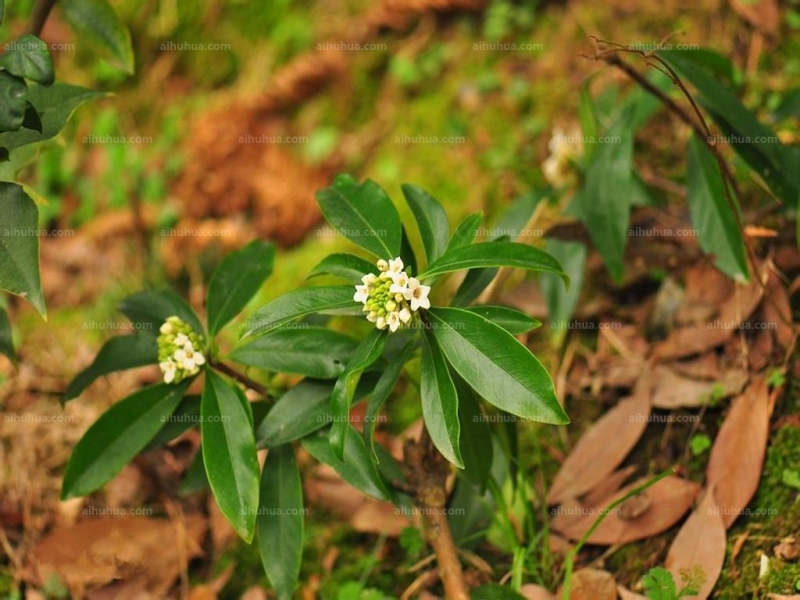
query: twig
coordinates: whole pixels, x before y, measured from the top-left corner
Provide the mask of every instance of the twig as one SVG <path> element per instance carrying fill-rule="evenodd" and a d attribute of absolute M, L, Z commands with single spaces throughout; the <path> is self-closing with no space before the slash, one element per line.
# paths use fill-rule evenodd
<path fill-rule="evenodd" d="M 265 386 L 253 380 L 247 376 L 237 371 L 228 365 L 215 359 L 209 359 L 209 366 L 227 375 L 246 386 L 248 388 L 267 398 L 269 397 L 269 392 Z"/>
<path fill-rule="evenodd" d="M 51 11 L 57 0 L 39 0 L 35 5 L 27 31 L 28 34 L 39 36 Z"/>

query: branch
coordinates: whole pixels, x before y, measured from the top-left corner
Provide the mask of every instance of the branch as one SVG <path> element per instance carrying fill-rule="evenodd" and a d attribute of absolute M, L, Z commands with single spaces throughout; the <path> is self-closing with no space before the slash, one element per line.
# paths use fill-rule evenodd
<path fill-rule="evenodd" d="M 51 11 L 57 0 L 38 0 L 34 8 L 28 28 L 26 33 L 37 36 L 38 37 L 41 33 L 47 19 Z"/>
<path fill-rule="evenodd" d="M 269 399 L 269 393 L 266 387 L 234 369 L 228 365 L 215 359 L 209 359 L 209 366 L 227 375 L 252 390 Z"/>

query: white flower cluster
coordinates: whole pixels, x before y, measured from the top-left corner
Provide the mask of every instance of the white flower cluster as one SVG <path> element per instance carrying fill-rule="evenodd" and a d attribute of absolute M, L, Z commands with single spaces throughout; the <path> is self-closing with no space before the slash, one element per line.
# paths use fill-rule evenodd
<path fill-rule="evenodd" d="M 387 262 L 382 259 L 377 262 L 380 275 L 368 274 L 362 278 L 363 285 L 356 285 L 355 301 L 364 304 L 363 311 L 368 313 L 367 319 L 375 324 L 378 329 L 389 328 L 392 333 L 399 328 L 410 324 L 416 312 L 421 308 L 427 309 L 431 307 L 428 297 L 430 286 L 421 285 L 420 281 L 405 272 L 403 261 L 399 257 Z"/>
<path fill-rule="evenodd" d="M 575 131 L 568 134 L 561 128 L 556 127 L 549 142 L 550 154 L 542 165 L 543 174 L 549 183 L 556 188 L 565 188 L 575 184 L 577 179 L 577 174 L 574 162 L 583 155 L 583 143 L 579 132 Z"/>
<path fill-rule="evenodd" d="M 187 377 L 197 374 L 200 368 L 206 361 L 200 350 L 202 343 L 202 338 L 195 333 L 190 326 L 177 316 L 171 316 L 161 325 L 158 339 L 159 365 L 164 375 L 164 383 L 178 383 Z"/>

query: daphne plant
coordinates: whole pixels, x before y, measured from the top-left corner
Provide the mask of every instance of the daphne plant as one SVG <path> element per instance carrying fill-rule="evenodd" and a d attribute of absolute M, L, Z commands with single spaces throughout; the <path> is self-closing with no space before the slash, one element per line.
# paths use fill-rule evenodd
<path fill-rule="evenodd" d="M 517 337 L 541 324 L 518 309 L 495 305 L 470 306 L 503 266 L 547 273 L 567 279 L 558 262 L 542 250 L 503 239 L 475 243 L 482 215 L 470 215 L 452 233 L 442 205 L 420 188 L 406 184 L 401 188 L 414 218 L 424 261 L 418 260 L 410 236 L 389 196 L 376 183 L 340 176 L 316 197 L 325 219 L 364 253 L 332 253 L 309 272 L 308 279 L 327 278 L 323 285 L 306 285 L 273 299 L 239 322 L 239 343 L 225 355 L 214 338 L 243 310 L 272 271 L 274 247 L 258 240 L 225 258 L 210 279 L 206 299 L 206 326 L 182 298 L 170 290 L 138 293 L 122 302 L 121 311 L 137 325 L 137 334 L 109 339 L 92 364 L 71 382 L 65 399 L 77 397 L 94 379 L 111 371 L 159 363 L 164 380 L 115 404 L 89 429 L 77 445 L 67 467 L 62 494 L 64 498 L 95 492 L 140 452 L 164 444 L 198 423 L 202 436 L 201 453 L 186 474 L 185 489 L 209 486 L 223 514 L 247 543 L 257 538 L 265 570 L 279 598 L 291 598 L 299 577 L 303 542 L 303 495 L 296 454 L 300 450 L 335 469 L 345 481 L 364 493 L 408 511 L 419 507 L 448 598 L 468 598 L 447 514 L 447 505 L 500 488 L 507 423 L 501 428 L 484 413 L 498 409 L 520 418 L 561 425 L 568 422 L 547 370 Z M 374 437 L 376 424 L 401 380 L 418 390 L 416 408 L 424 423 L 422 438 L 407 444 L 400 463 Z M 360 432 L 351 423 L 351 408 L 365 400 L 366 412 Z M 297 384 L 283 392 L 284 373 L 303 377 Z M 468 272 L 456 289 L 446 277 L 460 271 Z M 451 497 L 447 483 L 455 472 L 458 498 Z M 266 463 L 260 472 L 256 452 L 268 448 Z M 186 393 L 203 379 L 201 396 Z"/>

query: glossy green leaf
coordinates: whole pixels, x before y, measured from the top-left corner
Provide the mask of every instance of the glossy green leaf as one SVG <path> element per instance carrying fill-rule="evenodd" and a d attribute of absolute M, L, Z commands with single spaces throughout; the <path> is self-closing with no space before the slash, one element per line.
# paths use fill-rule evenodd
<path fill-rule="evenodd" d="M 416 346 L 415 342 L 411 341 L 387 364 L 369 397 L 362 433 L 366 444 L 378 463 L 379 459 L 374 440 L 374 434 L 378 419 L 382 408 L 394 389 L 405 365 Z"/>
<path fill-rule="evenodd" d="M 464 380 L 485 399 L 502 410 L 521 417 L 552 424 L 565 424 L 570 421 L 556 398 L 552 379 L 547 371 L 534 355 L 512 335 L 498 325 L 472 312 L 457 308 L 446 308 L 436 307 L 427 311 L 431 329 L 448 361 Z"/>
<path fill-rule="evenodd" d="M 145 450 L 149 450 L 159 448 L 167 444 L 192 428 L 199 425 L 201 421 L 201 395 L 187 395 L 182 398 L 179 405 L 171 415 L 164 417 L 162 427 L 146 446 Z"/>
<path fill-rule="evenodd" d="M 339 459 L 343 459 L 345 451 L 345 439 L 350 429 L 349 420 L 350 409 L 361 374 L 366 369 L 379 359 L 384 349 L 388 334 L 387 330 L 374 329 L 358 346 L 348 362 L 344 371 L 337 380 L 331 395 L 331 411 L 333 422 L 330 433 L 330 443 L 334 453 Z"/>
<path fill-rule="evenodd" d="M 458 226 L 451 236 L 446 249 L 445 254 L 470 245 L 474 242 L 483 219 L 483 214 L 479 212 L 466 217 Z"/>
<path fill-rule="evenodd" d="M 0 353 L 8 357 L 16 365 L 17 357 L 13 342 L 11 324 L 6 310 L 0 306 Z"/>
<path fill-rule="evenodd" d="M 109 481 L 129 462 L 142 451 L 163 425 L 165 419 L 174 412 L 189 384 L 189 380 L 177 385 L 161 384 L 145 388 L 110 407 L 87 431 L 75 447 L 66 468 L 61 493 L 62 500 L 85 495 L 95 491 Z"/>
<path fill-rule="evenodd" d="M 702 249 L 707 253 L 714 255 L 717 267 L 728 275 L 741 281 L 747 281 L 749 277 L 745 246 L 736 216 L 725 195 L 725 185 L 716 160 L 704 143 L 693 136 L 689 139 L 687 166 L 687 197 L 692 222 L 698 230 L 698 240 Z M 734 210 L 739 210 L 737 205 Z"/>
<path fill-rule="evenodd" d="M 317 200 L 321 210 L 327 221 L 343 235 L 362 248 L 383 259 L 390 259 L 399 255 L 401 244 L 401 224 L 398 212 L 386 192 L 370 179 L 359 185 L 351 176 L 339 175 L 335 180 L 333 185 L 317 192 Z"/>
<path fill-rule="evenodd" d="M 303 492 L 300 472 L 291 445 L 286 444 L 270 450 L 261 476 L 259 515 L 257 520 L 259 549 L 262 563 L 271 584 L 279 600 L 291 600 L 299 579 L 304 539 L 304 515 Z"/>
<path fill-rule="evenodd" d="M 624 114 L 608 132 L 609 138 L 618 138 L 619 141 L 609 141 L 598 145 L 592 162 L 587 169 L 585 185 L 579 198 L 580 202 L 579 209 L 581 219 L 587 227 L 591 240 L 602 257 L 609 272 L 614 280 L 621 281 L 624 267 L 623 261 L 625 248 L 627 242 L 632 193 L 634 182 L 632 157 L 633 153 L 633 131 L 632 122 L 634 113 L 632 109 Z"/>
<path fill-rule="evenodd" d="M 39 270 L 39 235 L 37 207 L 29 195 L 24 192 L 22 186 L 12 183 L 0 182 L 0 213 L 2 220 L 0 227 L 0 288 L 25 298 L 42 316 L 46 316 L 46 310 L 42 293 Z"/>
<path fill-rule="evenodd" d="M 460 449 L 464 464 L 464 475 L 482 489 L 486 489 L 493 461 L 493 444 L 490 427 L 485 414 L 481 411 L 479 403 L 472 389 L 458 376 L 455 381 L 459 402 L 459 420 L 461 424 Z"/>
<path fill-rule="evenodd" d="M 547 307 L 551 330 L 551 340 L 555 347 L 560 346 L 568 330 L 568 325 L 576 308 L 580 294 L 586 265 L 587 250 L 585 245 L 580 242 L 547 239 L 546 250 L 559 261 L 569 276 L 572 283 L 567 289 L 556 275 L 543 274 L 541 278 L 541 285 Z"/>
<path fill-rule="evenodd" d="M 405 227 L 402 228 L 401 243 L 400 256 L 404 262 L 405 271 L 411 275 L 419 273 L 418 265 L 415 253 L 412 246 Z"/>
<path fill-rule="evenodd" d="M 311 272 L 306 279 L 308 279 L 325 274 L 333 275 L 350 281 L 355 284 L 360 284 L 363 276 L 369 273 L 378 273 L 376 265 L 360 257 L 350 254 L 344 253 L 330 254 L 318 264 Z"/>
<path fill-rule="evenodd" d="M 138 333 L 133 335 L 113 337 L 106 341 L 89 366 L 78 374 L 69 384 L 61 402 L 66 402 L 77 397 L 92 383 L 101 376 L 117 371 L 130 369 L 158 362 L 158 348 L 155 340 L 151 335 Z"/>
<path fill-rule="evenodd" d="M 244 247 L 228 255 L 219 265 L 212 276 L 208 286 L 207 300 L 208 326 L 209 335 L 213 337 L 246 306 L 272 272 L 275 256 L 275 244 L 260 240 L 255 240 Z"/>
<path fill-rule="evenodd" d="M 23 120 L 22 127 L 25 128 L 31 129 L 41 134 L 43 130 L 43 124 L 40 116 L 33 105 L 27 101 L 25 114 Z"/>
<path fill-rule="evenodd" d="M 341 333 L 324 328 L 310 326 L 303 329 L 287 329 L 274 331 L 234 350 L 229 357 L 240 363 L 270 371 L 300 374 L 319 379 L 336 379 L 342 374 L 348 361 L 359 344 L 355 339 Z"/>
<path fill-rule="evenodd" d="M 420 187 L 404 183 L 401 188 L 416 220 L 424 247 L 428 264 L 432 263 L 443 254 L 447 246 L 449 238 L 449 224 L 445 210 L 437 200 Z"/>
<path fill-rule="evenodd" d="M 568 278 L 556 260 L 544 251 L 522 244 L 511 242 L 490 242 L 463 247 L 450 251 L 432 264 L 418 279 L 425 280 L 446 273 L 479 267 L 515 267 L 529 270 L 555 273 L 561 276 L 567 282 Z"/>
<path fill-rule="evenodd" d="M 139 292 L 126 297 L 119 305 L 119 309 L 134 325 L 140 334 L 149 334 L 156 338 L 159 334 L 159 329 L 169 316 L 177 316 L 192 327 L 196 333 L 203 335 L 205 330 L 196 314 L 183 298 L 171 289 L 162 289 L 164 290 Z"/>
<path fill-rule="evenodd" d="M 493 268 L 478 268 L 469 270 L 453 296 L 451 303 L 452 306 L 465 307 L 478 298 L 491 283 L 497 275 L 499 269 L 495 267 Z"/>
<path fill-rule="evenodd" d="M 28 101 L 28 87 L 24 79 L 15 76 L 6 71 L 0 71 L 0 132 L 11 132 L 19 130 L 23 124 Z"/>
<path fill-rule="evenodd" d="M 425 331 L 423 336 L 420 385 L 423 419 L 427 430 L 435 446 L 446 459 L 460 468 L 464 468 L 459 439 L 461 431 L 458 410 L 458 396 L 446 362 L 437 341 L 429 331 Z"/>
<path fill-rule="evenodd" d="M 202 421 L 201 425 L 203 457 L 210 486 L 221 511 L 237 533 L 249 543 L 254 537 L 259 493 L 259 466 L 257 458 L 249 403 L 240 389 L 228 383 L 213 371 L 207 369 L 201 404 Z"/>
<path fill-rule="evenodd" d="M 324 312 L 334 309 L 355 307 L 360 309 L 354 299 L 355 290 L 354 286 L 323 286 L 303 288 L 289 292 L 269 302 L 260 308 L 245 324 L 241 338 L 267 333 L 299 318 L 310 314 Z"/>
<path fill-rule="evenodd" d="M 120 19 L 113 7 L 105 0 L 60 0 L 58 4 L 62 9 L 65 18 L 81 39 L 87 39 L 101 48 L 114 64 L 129 74 L 134 74 L 134 57 L 130 34 L 126 26 Z"/>
<path fill-rule="evenodd" d="M 344 461 L 335 455 L 325 432 L 302 439 L 302 447 L 316 459 L 334 468 L 339 475 L 348 483 L 368 495 L 380 500 L 390 500 L 390 494 L 379 474 L 377 467 L 370 456 L 363 439 L 356 430 L 352 430 L 346 437 Z"/>
<path fill-rule="evenodd" d="M 509 307 L 493 305 L 479 305 L 465 309 L 493 322 L 512 334 L 517 335 L 522 334 L 541 326 L 541 322 L 534 318 L 519 310 Z"/>
<path fill-rule="evenodd" d="M 9 44 L 10 48 L 0 56 L 0 67 L 4 68 L 12 75 L 30 80 L 48 87 L 54 82 L 54 70 L 52 60 L 46 43 L 34 35 L 26 34 Z"/>
<path fill-rule="evenodd" d="M 209 489 L 209 483 L 203 458 L 202 445 L 196 453 L 192 463 L 183 475 L 179 488 L 179 495 L 186 496 L 192 493 L 204 491 Z"/>
<path fill-rule="evenodd" d="M 45 141 L 57 135 L 61 131 L 76 108 L 87 101 L 108 95 L 106 92 L 92 90 L 59 82 L 55 82 L 50 88 L 35 84 L 28 87 L 28 100 L 35 108 L 41 117 L 42 125 L 42 132 L 31 129 L 22 129 L 0 133 L 0 147 L 12 150 L 26 145 Z"/>

